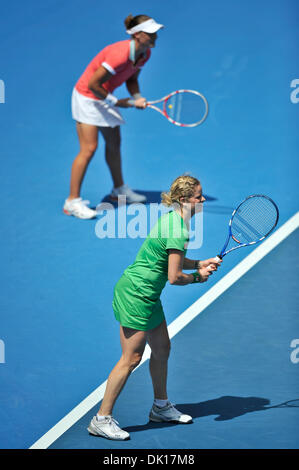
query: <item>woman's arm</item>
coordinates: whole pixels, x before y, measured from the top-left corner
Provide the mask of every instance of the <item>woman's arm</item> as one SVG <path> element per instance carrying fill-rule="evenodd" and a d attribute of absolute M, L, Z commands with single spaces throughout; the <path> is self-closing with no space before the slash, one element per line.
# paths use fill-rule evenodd
<path fill-rule="evenodd" d="M 112 75 L 109 71 L 102 66 L 100 66 L 97 70 L 92 76 L 88 84 L 89 89 L 100 99 L 105 100 L 109 93 L 102 86 L 102 84 L 109 80 Z M 116 106 L 124 108 L 133 107 L 128 102 L 130 98 L 121 99 L 116 102 L 115 105 Z"/>
<path fill-rule="evenodd" d="M 187 274 L 183 272 L 184 266 L 184 253 L 179 250 L 168 250 L 168 279 L 171 285 L 184 285 L 189 284 L 194 282 L 194 278 L 193 274 Z M 200 275 L 200 282 L 205 282 L 213 271 L 218 268 L 208 265 L 197 270 Z M 194 260 L 187 260 L 192 262 L 194 267 Z"/>
<path fill-rule="evenodd" d="M 168 279 L 170 283 L 174 285 L 184 285 L 192 283 L 195 280 L 192 274 L 183 273 L 184 257 L 184 252 L 177 250 L 169 250 L 168 259 Z"/>
<path fill-rule="evenodd" d="M 183 269 L 187 270 L 191 270 L 198 269 L 197 262 L 198 264 L 199 260 L 193 260 L 186 258 L 184 258 L 183 267 Z"/>
<path fill-rule="evenodd" d="M 132 96 L 135 94 L 139 94 L 140 92 L 139 84 L 138 79 L 139 73 L 140 75 L 140 70 L 138 70 L 135 74 L 130 77 L 126 82 L 126 85 L 127 89 L 131 95 Z"/>
<path fill-rule="evenodd" d="M 146 99 L 141 96 L 140 91 L 138 79 L 139 73 L 140 75 L 140 70 L 137 71 L 137 72 L 126 81 L 126 85 L 127 89 L 131 95 L 135 99 L 135 103 L 134 106 L 140 109 L 145 109 Z"/>

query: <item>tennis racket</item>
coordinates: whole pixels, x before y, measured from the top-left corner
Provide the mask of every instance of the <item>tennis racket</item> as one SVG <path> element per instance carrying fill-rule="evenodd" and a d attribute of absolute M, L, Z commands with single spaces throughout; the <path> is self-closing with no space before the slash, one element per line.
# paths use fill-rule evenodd
<path fill-rule="evenodd" d="M 249 246 L 260 242 L 266 238 L 273 230 L 277 224 L 279 217 L 279 211 L 277 206 L 272 199 L 264 195 L 251 195 L 244 200 L 233 212 L 229 224 L 228 236 L 222 250 L 218 256 L 218 260 L 234 250 L 245 246 Z M 231 240 L 237 244 L 229 249 L 227 249 L 230 241 Z"/>
<path fill-rule="evenodd" d="M 294 408 L 298 407 L 299 409 L 299 399 L 294 399 L 285 402 L 278 405 L 275 405 L 268 408 Z"/>
<path fill-rule="evenodd" d="M 191 90 L 177 90 L 158 100 L 146 102 L 146 107 L 150 108 L 158 112 L 168 119 L 169 122 L 178 126 L 185 127 L 194 127 L 204 122 L 208 114 L 208 103 L 205 97 L 197 91 Z M 158 103 L 162 103 L 162 108 L 156 106 Z M 134 104 L 134 100 L 130 100 L 130 104 Z"/>

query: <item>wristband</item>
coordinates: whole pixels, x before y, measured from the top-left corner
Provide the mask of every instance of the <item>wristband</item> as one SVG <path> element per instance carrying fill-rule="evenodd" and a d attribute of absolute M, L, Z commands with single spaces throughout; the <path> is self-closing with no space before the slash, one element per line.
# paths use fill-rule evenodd
<path fill-rule="evenodd" d="M 104 102 L 108 104 L 109 105 L 113 106 L 117 103 L 118 99 L 113 95 L 109 93 L 108 94 L 104 100 Z"/>
<path fill-rule="evenodd" d="M 201 281 L 201 278 L 199 273 L 197 272 L 195 272 L 190 274 L 194 275 L 193 276 L 194 280 L 193 279 L 192 283 L 197 283 Z"/>
<path fill-rule="evenodd" d="M 194 265 L 195 269 L 201 269 L 201 264 L 200 260 L 196 260 L 195 263 L 195 267 Z"/>
<path fill-rule="evenodd" d="M 132 95 L 135 100 L 140 99 L 138 98 L 142 98 L 142 95 L 138 92 L 139 93 L 135 93 Z"/>

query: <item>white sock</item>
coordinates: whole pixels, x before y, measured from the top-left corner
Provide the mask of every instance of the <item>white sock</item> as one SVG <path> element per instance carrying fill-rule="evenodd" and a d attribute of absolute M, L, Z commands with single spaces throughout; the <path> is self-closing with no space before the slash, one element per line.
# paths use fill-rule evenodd
<path fill-rule="evenodd" d="M 97 421 L 101 421 L 105 420 L 105 419 L 107 416 L 100 415 L 97 413 L 96 417 Z"/>
<path fill-rule="evenodd" d="M 125 185 L 121 185 L 123 186 L 120 186 L 116 188 L 113 189 L 116 194 L 119 194 L 120 191 L 125 188 Z"/>
<path fill-rule="evenodd" d="M 160 408 L 161 408 L 165 407 L 168 403 L 168 399 L 154 399 L 154 404 Z"/>

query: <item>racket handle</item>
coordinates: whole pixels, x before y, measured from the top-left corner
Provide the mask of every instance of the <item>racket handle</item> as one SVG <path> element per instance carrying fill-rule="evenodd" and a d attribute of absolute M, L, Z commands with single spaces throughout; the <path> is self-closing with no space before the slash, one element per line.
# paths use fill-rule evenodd
<path fill-rule="evenodd" d="M 134 106 L 135 106 L 135 101 L 137 101 L 133 99 L 129 99 L 128 102 L 129 105 Z M 145 103 L 146 108 L 148 105 L 148 103 Z"/>
<path fill-rule="evenodd" d="M 222 259 L 223 258 L 219 255 L 218 255 L 214 258 L 218 261 L 216 262 L 220 262 Z"/>

